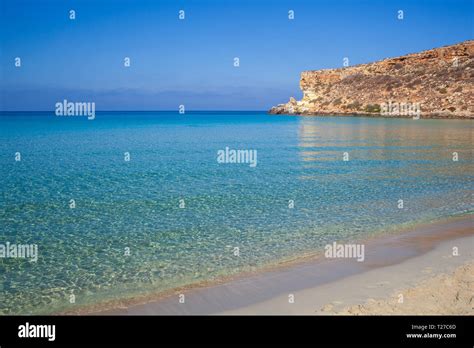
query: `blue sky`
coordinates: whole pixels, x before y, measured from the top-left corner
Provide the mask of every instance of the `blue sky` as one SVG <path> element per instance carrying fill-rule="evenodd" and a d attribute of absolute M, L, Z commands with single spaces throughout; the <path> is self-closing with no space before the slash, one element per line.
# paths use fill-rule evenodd
<path fill-rule="evenodd" d="M 1 0 L 0 30 L 0 78 L 0 110 L 53 110 L 56 101 L 95 101 L 97 110 L 173 110 L 183 103 L 187 110 L 263 110 L 288 100 L 290 96 L 300 97 L 299 80 L 301 71 L 307 70 L 340 67 L 345 56 L 354 65 L 464 41 L 473 37 L 473 1 L 451 0 L 441 1 L 339 0 L 335 1 L 301 0 L 284 1 L 256 0 L 186 0 L 153 1 L 137 0 L 27 0 Z M 131 68 L 123 67 L 124 57 L 131 57 Z M 233 57 L 240 57 L 240 68 L 233 67 Z M 22 68 L 15 68 L 15 57 L 21 57 Z M 288 10 L 295 10 L 295 20 L 288 20 Z M 397 10 L 404 10 L 404 20 L 397 20 Z M 70 9 L 76 10 L 76 20 L 69 20 Z M 185 10 L 185 20 L 178 20 L 178 11 Z"/>

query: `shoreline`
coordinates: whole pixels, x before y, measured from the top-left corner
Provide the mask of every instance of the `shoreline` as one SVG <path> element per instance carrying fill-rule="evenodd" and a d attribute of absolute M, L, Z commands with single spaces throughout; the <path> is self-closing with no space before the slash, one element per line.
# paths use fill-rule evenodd
<path fill-rule="evenodd" d="M 273 112 L 268 109 L 267 114 L 271 116 L 291 116 L 314 117 L 323 117 L 327 116 L 340 117 L 364 117 L 375 118 L 398 119 L 410 119 L 419 120 L 424 119 L 429 120 L 433 119 L 440 120 L 474 120 L 474 115 L 465 116 L 463 115 L 450 115 L 448 116 L 441 114 L 420 115 L 419 119 L 414 119 L 413 116 L 407 115 L 406 116 L 402 115 L 393 116 L 391 115 L 383 115 L 379 113 L 353 112 L 348 113 L 334 112 L 324 112 L 304 113 L 300 112 L 290 113 L 285 113 Z"/>
<path fill-rule="evenodd" d="M 455 217 L 441 219 L 433 223 L 423 223 L 403 228 L 399 231 L 391 231 L 385 234 L 369 236 L 362 240 L 366 245 L 368 256 L 366 262 L 357 262 L 353 259 L 325 259 L 320 252 L 260 269 L 254 272 L 245 272 L 170 290 L 122 300 L 115 300 L 61 312 L 53 315 L 81 315 L 85 314 L 112 315 L 137 315 L 144 314 L 148 315 L 159 314 L 171 315 L 178 314 L 206 314 L 227 313 L 261 303 L 289 291 L 300 291 L 330 283 L 352 276 L 365 273 L 371 270 L 398 264 L 429 252 L 445 241 L 450 241 L 469 236 L 474 237 L 472 213 Z M 179 304 L 178 297 L 181 293 L 186 295 L 186 304 Z"/>
<path fill-rule="evenodd" d="M 444 241 L 428 252 L 400 263 L 371 270 L 329 283 L 298 291 L 293 294 L 297 301 L 290 307 L 286 302 L 286 298 L 282 296 L 276 297 L 263 302 L 246 307 L 221 313 L 227 315 L 240 315 L 248 313 L 259 313 L 267 315 L 474 315 L 474 277 L 472 272 L 474 268 L 474 235 Z M 461 252 L 457 257 L 452 255 L 452 246 L 463 247 Z"/>

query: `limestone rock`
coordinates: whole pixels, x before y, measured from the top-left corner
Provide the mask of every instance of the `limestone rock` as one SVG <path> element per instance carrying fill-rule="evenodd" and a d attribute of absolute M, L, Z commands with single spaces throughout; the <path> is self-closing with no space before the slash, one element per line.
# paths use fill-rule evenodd
<path fill-rule="evenodd" d="M 330 115 L 368 115 L 394 117 L 412 117 L 413 113 L 407 112 L 411 106 L 420 108 L 420 118 L 474 118 L 474 41 L 470 40 L 458 44 L 437 48 L 422 52 L 351 67 L 302 72 L 300 82 L 303 97 L 299 102 L 292 97 L 288 103 L 275 106 L 268 112 L 272 114 Z"/>

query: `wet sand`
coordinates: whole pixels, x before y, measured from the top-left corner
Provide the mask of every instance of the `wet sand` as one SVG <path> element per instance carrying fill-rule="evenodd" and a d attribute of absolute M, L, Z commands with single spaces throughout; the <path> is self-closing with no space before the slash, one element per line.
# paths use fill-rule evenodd
<path fill-rule="evenodd" d="M 324 314 L 337 313 L 352 305 L 365 304 L 369 299 L 390 297 L 394 291 L 416 285 L 420 281 L 441 273 L 452 272 L 457 268 L 474 260 L 474 222 L 472 214 L 432 224 L 416 226 L 399 233 L 376 237 L 365 241 L 365 262 L 358 262 L 354 259 L 329 259 L 322 257 L 268 271 L 236 278 L 219 284 L 177 291 L 166 296 L 159 296 L 155 299 L 137 299 L 137 303 L 114 304 L 112 308 L 107 310 L 97 308 L 71 314 L 128 315 L 176 315 L 219 314 Z M 453 256 L 452 247 L 458 247 L 459 256 Z M 185 303 L 180 303 L 180 293 L 185 295 Z M 289 303 L 289 296 L 294 296 L 294 303 Z"/>

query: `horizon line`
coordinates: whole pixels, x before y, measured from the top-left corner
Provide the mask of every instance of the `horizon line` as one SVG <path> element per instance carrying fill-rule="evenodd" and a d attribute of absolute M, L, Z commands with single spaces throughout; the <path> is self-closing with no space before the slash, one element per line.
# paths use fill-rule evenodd
<path fill-rule="evenodd" d="M 219 109 L 211 110 L 199 110 L 195 109 L 197 110 L 186 110 L 183 114 L 190 112 L 268 112 L 269 109 L 253 110 L 217 110 Z M 172 109 L 174 110 L 98 110 L 95 112 L 174 112 L 179 113 L 179 110 Z M 44 112 L 48 112 L 55 113 L 55 110 L 0 110 L 0 113 L 7 112 Z"/>

